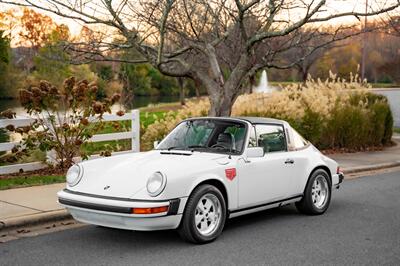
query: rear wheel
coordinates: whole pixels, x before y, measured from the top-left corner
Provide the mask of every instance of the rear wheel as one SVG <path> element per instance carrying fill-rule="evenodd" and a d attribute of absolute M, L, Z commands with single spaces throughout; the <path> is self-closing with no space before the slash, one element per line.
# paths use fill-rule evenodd
<path fill-rule="evenodd" d="M 201 185 L 193 191 L 192 195 L 190 196 L 186 205 L 181 224 L 178 230 L 181 237 L 185 240 L 194 243 L 206 243 L 214 240 L 222 233 L 226 218 L 226 207 L 224 198 L 221 192 L 215 187 L 211 185 Z"/>
<path fill-rule="evenodd" d="M 316 215 L 323 214 L 328 208 L 330 203 L 331 197 L 331 182 L 328 173 L 322 169 L 318 169 L 312 173 L 309 180 L 304 193 L 303 197 L 301 201 L 296 203 L 297 208 L 300 212 L 311 215 Z"/>

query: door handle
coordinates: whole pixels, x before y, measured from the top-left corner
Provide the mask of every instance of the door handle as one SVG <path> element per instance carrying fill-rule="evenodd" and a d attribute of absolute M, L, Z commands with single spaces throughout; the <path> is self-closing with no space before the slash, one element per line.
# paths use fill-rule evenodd
<path fill-rule="evenodd" d="M 289 158 L 285 160 L 285 164 L 294 164 L 294 160 L 293 159 L 289 159 Z"/>

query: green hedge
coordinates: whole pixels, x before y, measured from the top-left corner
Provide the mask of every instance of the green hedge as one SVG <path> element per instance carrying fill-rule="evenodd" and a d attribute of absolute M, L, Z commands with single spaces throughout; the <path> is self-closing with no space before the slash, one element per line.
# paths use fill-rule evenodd
<path fill-rule="evenodd" d="M 393 131 L 393 117 L 389 105 L 385 96 L 373 94 L 373 93 L 360 94 L 355 92 L 350 97 L 349 103 L 344 106 L 338 104 L 333 110 L 330 117 L 327 121 L 319 114 L 307 108 L 305 114 L 301 121 L 292 121 L 293 126 L 307 139 L 321 149 L 325 149 L 344 148 L 354 150 L 361 150 L 372 146 L 377 147 L 390 144 Z"/>

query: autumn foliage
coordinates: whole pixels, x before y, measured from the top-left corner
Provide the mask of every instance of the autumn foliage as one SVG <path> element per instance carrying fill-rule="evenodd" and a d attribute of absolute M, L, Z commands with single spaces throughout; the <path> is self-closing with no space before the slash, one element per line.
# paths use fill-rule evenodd
<path fill-rule="evenodd" d="M 29 127 L 18 127 L 8 126 L 7 129 L 22 135 L 22 141 L 20 146 L 12 152 L 17 154 L 24 150 L 32 150 L 39 149 L 42 151 L 54 151 L 55 155 L 53 161 L 63 169 L 67 168 L 74 163 L 74 157 L 80 156 L 84 159 L 88 157 L 88 154 L 83 154 L 80 148 L 86 142 L 103 127 L 103 116 L 106 112 L 111 113 L 111 106 L 120 100 L 120 94 L 115 94 L 111 97 L 106 97 L 100 100 L 96 96 L 98 89 L 96 83 L 90 83 L 86 80 L 77 81 L 73 76 L 65 80 L 62 88 L 60 89 L 46 81 L 42 81 L 25 89 L 20 90 L 20 102 L 23 107 L 35 120 Z M 3 116 L 12 118 L 12 114 L 5 112 Z M 123 115 L 123 112 L 118 112 L 118 115 Z"/>

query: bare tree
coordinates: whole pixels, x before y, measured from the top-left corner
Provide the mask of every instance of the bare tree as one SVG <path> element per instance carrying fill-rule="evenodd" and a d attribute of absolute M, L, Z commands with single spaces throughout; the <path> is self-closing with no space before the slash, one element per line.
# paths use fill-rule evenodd
<path fill-rule="evenodd" d="M 400 18 L 400 15 L 391 16 L 387 19 L 380 22 L 387 27 L 382 27 L 383 29 L 381 32 L 386 35 L 384 39 L 383 43 L 379 44 L 379 48 L 381 49 L 380 58 L 381 60 L 383 57 L 383 63 L 379 66 L 378 70 L 391 77 L 394 82 L 400 83 L 400 70 L 399 72 L 400 62 L 399 44 L 400 42 Z"/>
<path fill-rule="evenodd" d="M 336 11 L 328 5 L 326 0 L 146 0 L 83 0 L 0 0 L 0 3 L 5 3 L 38 8 L 68 18 L 83 22 L 87 25 L 94 24 L 101 25 L 100 30 L 108 37 L 98 41 L 85 42 L 70 44 L 69 48 L 79 55 L 80 62 L 88 62 L 92 60 L 119 61 L 132 63 L 149 62 L 165 75 L 190 78 L 200 83 L 207 89 L 211 104 L 210 115 L 217 116 L 230 115 L 233 104 L 252 76 L 261 69 L 270 67 L 281 68 L 288 68 L 303 60 L 316 49 L 344 37 L 333 34 L 330 39 L 317 45 L 302 57 L 293 58 L 293 62 L 286 62 L 280 55 L 308 40 L 297 37 L 299 30 L 306 27 L 318 25 L 327 21 L 347 16 L 361 17 L 377 15 L 397 9 L 400 5 L 400 0 L 383 1 L 376 0 L 378 8 L 370 8 L 368 12 L 358 12 L 354 9 L 347 11 Z M 122 50 L 136 49 L 141 57 L 125 59 L 118 57 Z"/>
<path fill-rule="evenodd" d="M 179 87 L 180 104 L 183 106 L 184 104 L 185 106 L 185 90 L 184 85 L 185 87 L 185 82 L 184 78 L 180 77 L 178 77 L 177 80 Z"/>
<path fill-rule="evenodd" d="M 385 33 L 396 36 L 400 37 L 400 16 L 398 15 L 396 16 L 389 16 L 388 25 L 387 29 L 386 29 Z"/>
<path fill-rule="evenodd" d="M 305 29 L 298 30 L 298 39 L 306 39 L 306 41 L 298 42 L 298 44 L 287 52 L 284 56 L 287 62 L 295 62 L 294 67 L 298 72 L 302 81 L 305 82 L 307 79 L 312 66 L 316 63 L 318 59 L 322 59 L 325 53 L 331 49 L 340 45 L 338 41 L 333 43 L 329 41 L 331 40 L 333 35 L 338 33 L 342 34 L 341 39 L 345 36 L 350 36 L 350 34 L 342 33 L 343 29 L 335 29 L 321 28 L 323 29 L 315 28 L 309 28 Z M 296 61 L 295 58 L 304 58 L 304 60 Z"/>

